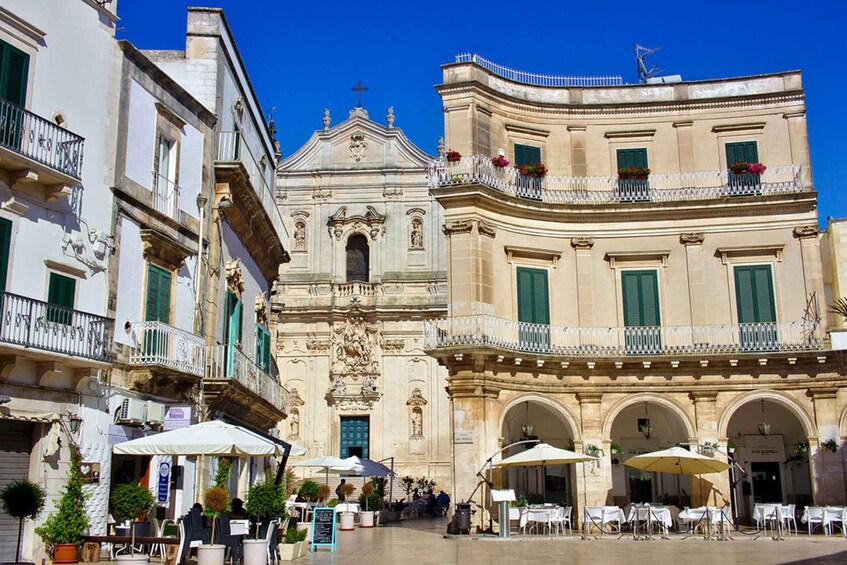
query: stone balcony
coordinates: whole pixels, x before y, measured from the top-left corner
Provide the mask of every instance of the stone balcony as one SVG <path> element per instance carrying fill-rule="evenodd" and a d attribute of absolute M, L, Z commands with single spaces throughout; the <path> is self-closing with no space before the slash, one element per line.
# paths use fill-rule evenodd
<path fill-rule="evenodd" d="M 82 169 L 84 138 L 55 123 L 0 97 L 0 168 L 9 172 L 9 184 L 21 190 L 49 200 L 70 194 L 71 188 L 80 182 Z"/>
<path fill-rule="evenodd" d="M 163 387 L 181 386 L 190 387 L 196 385 L 205 374 L 206 358 L 206 346 L 202 337 L 158 321 L 132 322 L 128 329 L 134 345 L 130 348 L 127 363 L 134 386 L 162 391 Z"/>
<path fill-rule="evenodd" d="M 548 175 L 543 178 L 524 176 L 514 167 L 495 167 L 489 156 L 473 155 L 454 162 L 438 159 L 432 162 L 428 170 L 429 188 L 440 188 L 478 183 L 511 196 L 552 204 L 571 205 L 604 205 L 635 202 L 673 202 L 700 201 L 741 197 L 757 197 L 808 192 L 812 189 L 806 185 L 803 167 L 798 164 L 768 167 L 761 175 L 736 175 L 728 171 L 711 171 L 664 173 L 651 173 L 647 179 L 620 179 L 611 176 L 573 177 Z"/>
<path fill-rule="evenodd" d="M 379 282 L 342 282 L 288 281 L 280 285 L 281 291 L 280 300 L 284 303 L 286 311 L 293 310 L 306 312 L 330 309 L 345 310 L 352 307 L 364 309 L 408 309 L 411 304 L 423 309 L 442 308 L 446 307 L 446 280 L 442 277 L 424 277 L 419 280 L 387 280 Z"/>

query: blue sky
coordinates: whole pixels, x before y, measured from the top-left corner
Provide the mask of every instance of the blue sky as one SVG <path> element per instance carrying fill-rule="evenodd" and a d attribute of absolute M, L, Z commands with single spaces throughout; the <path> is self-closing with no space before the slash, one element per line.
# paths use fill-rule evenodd
<path fill-rule="evenodd" d="M 651 59 L 669 74 L 680 74 L 687 80 L 729 77 L 797 69 L 803 70 L 814 180 L 820 194 L 819 213 L 823 227 L 828 216 L 847 217 L 847 184 L 842 166 L 847 165 L 847 39 L 847 1 L 835 0 L 801 3 L 784 0 L 743 2 L 659 0 L 626 3 L 596 0 L 573 5 L 568 2 L 449 2 L 293 2 L 278 0 L 208 0 L 207 5 L 223 7 L 265 113 L 273 108 L 284 156 L 292 154 L 321 126 L 324 106 L 330 109 L 335 125 L 346 118 L 357 97 L 350 89 L 360 78 L 369 88 L 362 100 L 372 119 L 383 123 L 387 107 L 393 104 L 398 126 L 422 149 L 432 154 L 444 127 L 440 100 L 432 87 L 441 80 L 440 64 L 451 62 L 457 53 L 474 52 L 500 64 L 532 72 L 568 75 L 622 75 L 627 83 L 637 82 L 633 43 L 664 48 Z M 119 0 L 119 35 L 143 49 L 183 49 L 187 7 L 203 0 Z"/>

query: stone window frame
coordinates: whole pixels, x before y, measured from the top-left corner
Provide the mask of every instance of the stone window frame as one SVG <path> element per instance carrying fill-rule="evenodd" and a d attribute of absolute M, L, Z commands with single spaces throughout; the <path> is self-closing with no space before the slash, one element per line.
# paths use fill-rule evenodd
<path fill-rule="evenodd" d="M 726 248 L 718 248 L 716 253 L 726 268 L 727 286 L 731 324 L 738 324 L 738 310 L 734 268 L 737 267 L 767 265 L 771 267 L 771 271 L 774 295 L 774 306 L 776 321 L 778 323 L 784 320 L 783 313 L 780 278 L 781 274 L 779 266 L 782 261 L 783 245 L 776 245 L 770 246 L 764 245 L 762 246 L 753 246 Z"/>
<path fill-rule="evenodd" d="M 638 130 L 640 131 L 606 132 L 603 137 L 608 140 L 609 172 L 610 176 L 616 179 L 618 174 L 617 159 L 617 151 L 620 149 L 644 149 L 647 154 L 647 163 L 651 170 L 655 169 L 654 157 L 656 152 L 653 145 L 656 130 Z M 668 170 L 672 170 L 671 166 L 661 168 Z"/>
<path fill-rule="evenodd" d="M 619 253 L 607 253 L 606 257 L 610 264 L 610 268 L 613 272 L 614 280 L 615 306 L 617 327 L 625 328 L 622 281 L 622 272 L 635 271 L 655 270 L 657 274 L 657 287 L 659 306 L 660 323 L 659 327 L 666 327 L 668 318 L 667 313 L 667 301 L 665 297 L 669 294 L 667 275 L 667 262 L 670 251 L 649 251 L 645 252 Z"/>
<path fill-rule="evenodd" d="M 726 147 L 727 143 L 735 143 L 749 141 L 755 141 L 757 145 L 757 150 L 759 161 L 763 163 L 767 164 L 767 159 L 762 156 L 768 155 L 765 141 L 764 130 L 766 124 L 762 122 L 755 123 L 720 125 L 713 126 L 712 131 L 715 135 L 717 145 L 719 170 L 728 170 L 729 166 L 726 157 Z"/>
<path fill-rule="evenodd" d="M 168 181 L 173 183 L 175 190 L 179 190 L 181 146 L 183 131 L 187 123 L 178 116 L 161 102 L 156 102 L 156 121 L 154 145 L 154 160 L 152 165 L 153 181 L 152 191 L 155 191 L 159 175 L 161 139 L 166 138 L 172 143 L 171 156 L 174 160 L 172 166 L 174 170 L 173 180 L 170 178 L 170 174 L 164 175 Z M 179 202 L 177 194 L 177 201 L 174 208 L 178 210 Z"/>

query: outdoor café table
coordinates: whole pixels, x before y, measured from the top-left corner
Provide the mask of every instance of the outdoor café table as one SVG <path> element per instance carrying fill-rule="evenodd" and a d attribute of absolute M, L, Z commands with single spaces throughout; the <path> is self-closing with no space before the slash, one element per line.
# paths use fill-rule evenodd
<path fill-rule="evenodd" d="M 706 507 L 699 507 L 701 508 L 687 509 L 679 513 L 679 522 L 688 524 L 689 530 L 699 524 L 707 524 L 709 529 L 707 533 L 711 537 L 713 527 L 717 525 L 721 533 L 723 533 L 723 527 L 729 523 L 728 509 L 708 508 L 708 517 Z"/>
<path fill-rule="evenodd" d="M 633 529 L 633 533 L 637 533 L 639 528 L 640 522 L 644 524 L 645 533 L 649 536 L 651 534 L 650 527 L 653 524 L 660 524 L 663 528 L 666 531 L 673 526 L 673 518 L 671 510 L 667 507 L 661 506 L 639 505 L 632 505 L 629 509 L 627 521 Z"/>
<path fill-rule="evenodd" d="M 342 502 L 336 505 L 336 512 L 339 513 L 346 512 L 350 512 L 356 514 L 360 513 L 360 508 L 358 503 Z"/>
<path fill-rule="evenodd" d="M 842 523 L 842 529 L 843 527 L 842 517 L 847 507 L 838 507 L 828 506 L 823 508 L 823 512 L 822 525 L 826 534 L 831 536 L 831 524 L 835 522 Z M 802 523 L 808 523 L 808 507 L 806 507 L 801 518 Z"/>
<path fill-rule="evenodd" d="M 99 549 L 101 543 L 123 544 L 128 544 L 132 543 L 132 536 L 83 536 L 83 562 L 95 562 L 99 561 L 100 553 Z M 165 565 L 176 565 L 178 548 L 180 541 L 179 537 L 136 536 L 134 540 L 136 544 L 150 545 L 161 544 L 165 545 Z"/>
<path fill-rule="evenodd" d="M 618 532 L 622 524 L 626 523 L 626 517 L 624 511 L 620 507 L 614 506 L 603 506 L 603 526 L 610 523 L 617 523 Z"/>
<path fill-rule="evenodd" d="M 526 511 L 526 523 L 541 524 L 549 530 L 550 530 L 552 521 L 558 509 L 554 506 L 529 506 Z"/>
<path fill-rule="evenodd" d="M 236 519 L 234 520 L 230 520 L 230 535 L 237 536 L 244 536 L 248 535 L 249 525 L 249 520 L 245 519 Z"/>
<path fill-rule="evenodd" d="M 763 529 L 766 533 L 767 531 L 768 522 L 773 522 L 778 531 L 780 527 L 779 520 L 779 516 L 777 508 L 782 505 L 775 503 L 758 503 L 754 505 L 753 514 L 758 529 Z"/>

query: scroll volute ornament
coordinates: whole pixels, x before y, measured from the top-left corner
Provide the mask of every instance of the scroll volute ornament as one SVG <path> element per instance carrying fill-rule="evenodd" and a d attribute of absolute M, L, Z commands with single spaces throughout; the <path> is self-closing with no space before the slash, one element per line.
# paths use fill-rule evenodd
<path fill-rule="evenodd" d="M 239 258 L 235 258 L 226 263 L 225 267 L 227 286 L 233 293 L 240 297 L 244 290 L 245 286 Z"/>
<path fill-rule="evenodd" d="M 267 326 L 268 318 L 268 310 L 266 298 L 266 294 L 264 291 L 255 297 L 255 308 L 256 318 L 257 322 Z"/>

